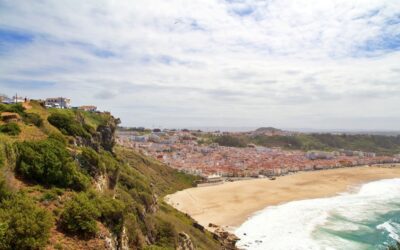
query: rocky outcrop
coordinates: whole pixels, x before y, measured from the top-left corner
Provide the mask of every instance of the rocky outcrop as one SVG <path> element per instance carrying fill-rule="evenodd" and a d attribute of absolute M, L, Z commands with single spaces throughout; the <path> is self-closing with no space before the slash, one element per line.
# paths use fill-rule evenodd
<path fill-rule="evenodd" d="M 101 146 L 106 150 L 110 152 L 112 152 L 113 148 L 115 144 L 115 133 L 117 126 L 120 122 L 120 120 L 113 117 L 104 125 L 100 125 L 97 127 L 97 131 L 99 134 L 99 141 Z"/>
<path fill-rule="evenodd" d="M 100 192 L 103 192 L 108 189 L 109 185 L 108 176 L 105 174 L 99 174 L 95 179 L 95 185 L 96 189 Z"/>
<path fill-rule="evenodd" d="M 159 207 L 158 202 L 158 198 L 156 194 L 154 192 L 152 195 L 152 204 L 150 205 L 149 212 L 151 213 L 155 213 L 157 212 Z"/>
<path fill-rule="evenodd" d="M 119 237 L 118 244 L 118 250 L 129 250 L 129 238 L 127 234 L 126 229 L 127 228 L 123 227 L 122 231 Z"/>
<path fill-rule="evenodd" d="M 183 232 L 180 232 L 178 235 L 178 241 L 177 245 L 176 250 L 193 250 L 195 249 L 193 244 L 190 238 L 190 236 Z"/>
<path fill-rule="evenodd" d="M 235 235 L 226 231 L 221 228 L 217 228 L 213 233 L 213 237 L 221 243 L 222 247 L 222 249 L 229 250 L 235 250 L 239 249 L 236 247 L 236 242 L 239 241 L 239 238 Z"/>
<path fill-rule="evenodd" d="M 100 147 L 100 142 L 99 144 L 97 137 L 98 139 L 99 135 L 91 135 L 93 136 L 89 138 L 79 137 L 81 136 L 76 136 L 72 139 L 70 139 L 74 141 L 72 143 L 76 146 L 82 147 L 82 146 L 86 147 L 90 147 L 94 149 L 95 151 L 99 151 Z"/>

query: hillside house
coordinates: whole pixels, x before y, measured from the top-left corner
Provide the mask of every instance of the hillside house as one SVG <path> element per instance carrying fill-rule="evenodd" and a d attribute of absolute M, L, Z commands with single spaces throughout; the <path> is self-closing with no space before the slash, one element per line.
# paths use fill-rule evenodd
<path fill-rule="evenodd" d="M 61 97 L 58 97 L 54 98 L 46 98 L 45 102 L 45 106 L 48 108 L 55 108 L 66 109 L 70 108 L 70 104 L 71 100 L 67 98 Z"/>
<path fill-rule="evenodd" d="M 14 103 L 13 99 L 9 98 L 5 96 L 0 96 L 0 102 L 4 104 L 10 104 Z"/>
<path fill-rule="evenodd" d="M 80 110 L 91 112 L 95 112 L 97 111 L 97 107 L 92 105 L 84 105 L 86 106 L 81 106 L 77 108 Z"/>

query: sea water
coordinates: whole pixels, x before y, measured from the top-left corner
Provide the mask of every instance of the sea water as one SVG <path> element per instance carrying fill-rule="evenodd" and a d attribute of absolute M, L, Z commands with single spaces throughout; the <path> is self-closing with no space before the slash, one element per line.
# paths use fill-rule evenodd
<path fill-rule="evenodd" d="M 234 233 L 241 239 L 238 243 L 238 247 L 242 249 L 280 249 L 284 250 L 331 249 L 386 249 L 390 245 L 400 240 L 400 179 L 387 179 L 368 183 L 363 185 L 355 191 L 328 198 L 295 201 L 276 206 L 269 207 L 256 214 L 238 228 Z"/>

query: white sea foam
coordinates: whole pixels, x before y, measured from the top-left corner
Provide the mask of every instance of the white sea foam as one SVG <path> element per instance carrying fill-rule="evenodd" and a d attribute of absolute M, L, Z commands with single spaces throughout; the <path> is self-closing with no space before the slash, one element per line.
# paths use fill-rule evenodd
<path fill-rule="evenodd" d="M 353 193 L 348 193 L 329 198 L 314 199 L 290 202 L 285 204 L 269 207 L 264 210 L 259 212 L 239 227 L 235 232 L 237 236 L 242 239 L 237 243 L 240 248 L 249 249 L 276 249 L 293 250 L 297 249 L 301 250 L 310 249 L 369 249 L 362 243 L 356 242 L 327 233 L 326 230 L 336 231 L 344 231 L 363 230 L 365 226 L 363 221 L 379 214 L 383 214 L 392 210 L 394 205 L 390 201 L 400 201 L 400 179 L 391 179 L 372 182 L 361 186 L 359 190 Z M 390 223 L 380 225 L 379 230 L 386 230 L 393 238 L 398 237 L 397 224 Z"/>
<path fill-rule="evenodd" d="M 390 220 L 389 220 L 377 226 L 377 229 L 380 230 L 386 230 L 389 234 L 390 237 L 395 240 L 399 242 L 400 242 L 400 237 L 398 233 L 400 232 L 400 225 L 397 223 L 393 222 Z"/>

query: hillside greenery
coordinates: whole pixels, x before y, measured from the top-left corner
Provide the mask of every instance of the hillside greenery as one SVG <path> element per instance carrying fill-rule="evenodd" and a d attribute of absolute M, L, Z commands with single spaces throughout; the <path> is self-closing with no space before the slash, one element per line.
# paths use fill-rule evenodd
<path fill-rule="evenodd" d="M 10 123 L 6 124 L 0 125 L 0 133 L 3 133 L 8 135 L 15 136 L 19 135 L 21 132 L 21 130 L 17 123 Z"/>
<path fill-rule="evenodd" d="M 0 249 L 19 249 L 23 250 L 34 249 L 42 249 L 47 243 L 49 237 L 50 229 L 53 223 L 52 218 L 50 213 L 36 205 L 33 200 L 23 193 L 12 193 L 5 187 L 4 180 L 0 180 Z"/>
<path fill-rule="evenodd" d="M 124 238 L 130 249 L 175 249 L 179 232 L 187 232 L 197 249 L 220 249 L 220 243 L 213 239 L 209 232 L 204 232 L 193 227 L 193 220 L 163 202 L 164 195 L 192 186 L 197 177 L 181 173 L 153 159 L 140 154 L 130 149 L 120 147 L 110 148 L 102 145 L 113 145 L 112 135 L 105 136 L 99 135 L 102 131 L 111 132 L 118 122 L 110 114 L 85 112 L 76 110 L 59 110 L 43 108 L 39 102 L 31 102 L 27 109 L 20 105 L 0 105 L 0 112 L 14 112 L 19 114 L 23 120 L 17 123 L 21 131 L 19 135 L 13 136 L 0 132 L 0 249 L 43 249 L 48 247 L 58 249 L 102 249 L 105 243 L 96 246 L 94 242 L 105 242 L 104 238 L 99 237 L 107 230 L 120 245 Z"/>
<path fill-rule="evenodd" d="M 89 185 L 89 178 L 82 173 L 78 166 L 69 153 L 64 144 L 58 141 L 51 139 L 41 141 L 31 142 L 24 141 L 16 143 L 17 157 L 16 168 L 16 173 L 27 180 L 39 183 L 48 186 L 67 187 L 76 190 L 85 190 Z"/>
<path fill-rule="evenodd" d="M 306 151 L 311 150 L 337 150 L 341 149 L 354 150 L 359 150 L 367 152 L 375 152 L 381 155 L 391 155 L 400 153 L 400 136 L 368 135 L 362 134 L 358 135 L 340 134 L 321 134 L 313 133 L 311 134 L 299 134 L 284 136 L 273 136 L 257 135 L 253 136 L 241 134 L 235 135 L 226 135 L 213 137 L 212 141 L 217 143 L 222 146 L 243 147 L 249 144 L 254 144 L 267 147 L 279 147 L 292 150 L 302 150 Z"/>

